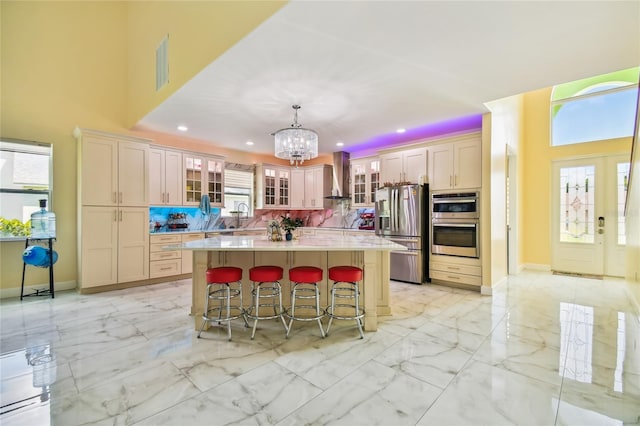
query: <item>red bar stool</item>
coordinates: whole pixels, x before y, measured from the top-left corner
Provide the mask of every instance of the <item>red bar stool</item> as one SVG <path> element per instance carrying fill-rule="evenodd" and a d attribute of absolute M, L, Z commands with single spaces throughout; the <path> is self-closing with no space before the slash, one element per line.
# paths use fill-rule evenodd
<path fill-rule="evenodd" d="M 289 279 L 292 284 L 291 295 L 291 305 L 290 309 L 285 310 L 285 314 L 290 320 L 286 335 L 288 337 L 294 320 L 303 321 L 317 321 L 323 338 L 326 336 L 321 321 L 325 314 L 324 310 L 320 306 L 320 293 L 317 283 L 323 279 L 323 270 L 319 268 L 310 266 L 301 266 L 289 269 Z M 297 306 L 298 309 L 309 310 L 314 310 L 316 314 L 296 314 L 296 300 L 306 300 L 315 299 L 315 304 L 305 304 Z"/>
<path fill-rule="evenodd" d="M 242 300 L 242 269 L 237 267 L 216 267 L 207 269 L 206 274 L 206 279 L 207 285 L 203 320 L 197 336 L 199 339 L 206 323 L 216 321 L 219 323 L 227 322 L 228 340 L 231 341 L 231 320 L 242 317 L 247 328 L 248 326 Z M 232 306 L 230 301 L 234 298 L 239 298 L 240 306 Z M 209 308 L 210 301 L 220 301 L 219 306 Z M 231 288 L 234 283 L 237 288 Z"/>
<path fill-rule="evenodd" d="M 283 276 L 283 267 L 266 265 L 264 266 L 257 266 L 250 269 L 250 279 L 253 283 L 252 293 L 253 299 L 252 307 L 247 311 L 247 317 L 253 319 L 254 323 L 251 338 L 254 339 L 255 334 L 258 321 L 260 320 L 281 318 L 280 319 L 287 333 L 288 328 L 284 318 L 284 314 L 280 281 Z M 260 315 L 259 311 L 260 307 L 273 307 L 273 315 Z M 271 303 L 261 303 L 261 299 L 271 299 Z"/>
<path fill-rule="evenodd" d="M 329 321 L 327 327 L 327 336 L 333 319 L 346 320 L 355 320 L 357 324 L 361 340 L 364 336 L 363 331 L 362 319 L 364 316 L 364 310 L 359 307 L 359 293 L 358 281 L 362 281 L 363 271 L 361 268 L 350 266 L 337 266 L 329 268 L 329 279 L 334 281 L 331 290 L 331 304 L 326 310 Z M 336 308 L 345 308 L 353 309 L 353 315 L 348 315 L 348 310 L 341 309 L 340 312 L 345 312 L 344 315 L 336 313 Z M 336 303 L 336 299 L 349 299 L 353 300 L 353 304 L 347 303 Z"/>

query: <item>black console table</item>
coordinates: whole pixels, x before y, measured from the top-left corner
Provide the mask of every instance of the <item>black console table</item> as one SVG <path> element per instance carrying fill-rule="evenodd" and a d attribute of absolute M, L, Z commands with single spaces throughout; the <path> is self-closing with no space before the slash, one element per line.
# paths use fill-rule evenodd
<path fill-rule="evenodd" d="M 32 293 L 24 295 L 24 284 L 26 268 L 27 264 L 23 261 L 22 281 L 21 286 L 21 290 L 20 301 L 25 297 L 34 296 L 46 296 L 51 295 L 52 299 L 55 297 L 54 290 L 53 258 L 53 242 L 56 238 L 27 238 L 25 244 L 25 251 L 29 244 L 30 241 L 45 241 L 48 243 L 49 257 L 49 288 L 43 290 L 37 289 Z"/>

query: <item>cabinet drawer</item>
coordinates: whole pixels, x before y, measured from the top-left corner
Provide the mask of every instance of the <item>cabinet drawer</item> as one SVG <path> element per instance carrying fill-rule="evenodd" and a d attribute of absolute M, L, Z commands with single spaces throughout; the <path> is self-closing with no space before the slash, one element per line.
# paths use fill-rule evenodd
<path fill-rule="evenodd" d="M 430 270 L 430 276 L 432 280 L 437 280 L 457 283 L 470 285 L 481 286 L 482 282 L 481 276 L 459 274 L 459 273 L 446 272 L 435 270 Z"/>
<path fill-rule="evenodd" d="M 169 251 L 152 251 L 150 254 L 150 261 L 155 261 L 175 259 L 180 259 L 181 257 L 181 251 L 177 250 L 173 250 Z"/>
<path fill-rule="evenodd" d="M 183 235 L 181 236 L 181 240 L 183 243 L 186 242 L 198 240 L 206 238 L 204 233 L 200 233 L 198 234 L 189 234 Z"/>
<path fill-rule="evenodd" d="M 169 245 L 180 245 L 181 243 L 179 242 L 177 243 L 171 243 L 151 244 L 150 247 L 150 252 L 152 253 L 157 252 L 168 251 L 162 248 L 165 247 Z M 180 251 L 180 249 L 178 249 L 174 251 Z"/>
<path fill-rule="evenodd" d="M 150 262 L 150 278 L 155 278 L 167 276 L 177 275 L 181 274 L 181 259 L 174 259 L 170 260 L 164 260 L 160 261 Z"/>
<path fill-rule="evenodd" d="M 150 244 L 162 244 L 177 243 L 181 242 L 181 235 L 151 235 L 150 238 Z"/>
<path fill-rule="evenodd" d="M 463 265 L 446 263 L 436 262 L 432 262 L 430 266 L 432 270 L 450 273 L 470 275 L 481 276 L 481 266 Z"/>

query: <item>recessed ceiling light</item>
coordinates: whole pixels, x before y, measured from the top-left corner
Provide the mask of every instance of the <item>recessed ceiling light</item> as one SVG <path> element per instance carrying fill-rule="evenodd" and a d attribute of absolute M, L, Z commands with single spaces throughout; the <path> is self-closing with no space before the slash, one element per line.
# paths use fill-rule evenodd
<path fill-rule="evenodd" d="M 252 146 L 253 144 L 254 146 L 254 142 L 249 140 L 250 141 L 246 141 L 246 145 Z"/>
<path fill-rule="evenodd" d="M 177 126 L 177 128 L 179 131 L 185 132 L 188 131 L 188 127 L 184 125 L 181 125 Z"/>
<path fill-rule="evenodd" d="M 399 128 L 395 131 L 398 133 L 405 133 L 406 129 L 402 128 Z"/>
<path fill-rule="evenodd" d="M 345 145 L 344 144 L 343 142 L 337 142 L 336 145 L 337 146 L 341 147 Z"/>

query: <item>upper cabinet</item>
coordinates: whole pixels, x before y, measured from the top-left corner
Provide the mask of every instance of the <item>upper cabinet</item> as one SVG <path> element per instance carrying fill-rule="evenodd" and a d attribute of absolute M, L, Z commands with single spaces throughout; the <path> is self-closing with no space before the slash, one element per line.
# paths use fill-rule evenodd
<path fill-rule="evenodd" d="M 203 156 L 199 154 L 183 153 L 183 205 L 198 205 L 204 194 L 208 195 L 212 206 L 224 206 L 224 159 L 216 157 Z"/>
<path fill-rule="evenodd" d="M 257 208 L 321 209 L 331 207 L 331 201 L 324 198 L 331 195 L 332 177 L 332 167 L 328 165 L 311 166 L 295 168 L 262 165 L 257 169 L 263 181 L 261 189 L 259 185 L 257 201 L 263 203 Z"/>
<path fill-rule="evenodd" d="M 257 208 L 290 208 L 290 200 L 291 168 L 284 166 L 278 166 L 266 164 L 261 164 L 256 167 L 256 204 Z"/>
<path fill-rule="evenodd" d="M 139 139 L 84 130 L 77 129 L 77 136 L 80 140 L 80 177 L 79 181 L 81 205 L 104 206 L 149 206 L 149 146 L 147 142 Z"/>
<path fill-rule="evenodd" d="M 182 205 L 182 154 L 181 152 L 152 147 L 149 151 L 149 203 L 153 205 Z"/>
<path fill-rule="evenodd" d="M 481 188 L 481 139 L 466 140 L 434 145 L 429 147 L 429 180 L 430 190 L 465 189 Z"/>
<path fill-rule="evenodd" d="M 414 183 L 422 183 L 424 177 L 427 173 L 427 148 L 422 147 L 382 154 L 380 156 L 380 169 L 381 174 L 380 181 L 383 183 L 403 183 L 407 182 Z"/>
<path fill-rule="evenodd" d="M 305 167 L 304 194 L 304 208 L 318 209 L 329 208 L 331 205 L 331 201 L 324 198 L 331 195 L 332 183 L 332 167 L 327 165 L 321 165 L 319 166 L 313 166 Z"/>
<path fill-rule="evenodd" d="M 366 207 L 373 206 L 375 199 L 375 192 L 380 186 L 380 159 L 376 157 L 374 158 L 369 158 L 355 159 L 351 161 L 351 185 L 352 207 Z"/>

